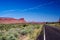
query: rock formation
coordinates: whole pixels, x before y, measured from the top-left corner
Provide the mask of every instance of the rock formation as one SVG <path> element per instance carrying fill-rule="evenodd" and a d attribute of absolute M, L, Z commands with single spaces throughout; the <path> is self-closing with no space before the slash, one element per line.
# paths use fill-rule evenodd
<path fill-rule="evenodd" d="M 25 22 L 24 18 L 17 19 L 13 18 L 1 17 L 0 18 L 0 24 L 3 24 L 1 23 L 5 24 L 16 23 L 26 23 L 26 20 Z"/>

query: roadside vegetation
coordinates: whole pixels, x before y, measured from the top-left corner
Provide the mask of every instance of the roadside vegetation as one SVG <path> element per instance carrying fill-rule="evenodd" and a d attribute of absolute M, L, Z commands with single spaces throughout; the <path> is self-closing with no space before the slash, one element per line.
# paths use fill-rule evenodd
<path fill-rule="evenodd" d="M 0 40 L 36 40 L 37 37 L 40 33 L 42 29 L 43 25 L 44 24 L 0 24 Z"/>
<path fill-rule="evenodd" d="M 59 27 L 60 29 L 60 22 L 55 22 L 57 23 L 49 23 L 45 24 L 47 25 L 55 27 Z"/>

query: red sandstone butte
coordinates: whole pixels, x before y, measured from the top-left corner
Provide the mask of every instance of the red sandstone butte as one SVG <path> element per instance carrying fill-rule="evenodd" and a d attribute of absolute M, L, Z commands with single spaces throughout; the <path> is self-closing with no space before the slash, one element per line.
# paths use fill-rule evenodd
<path fill-rule="evenodd" d="M 0 17 L 0 24 L 5 24 L 16 23 L 26 23 L 26 20 L 25 22 L 24 18 L 17 19 L 13 18 L 8 18 L 10 17 L 6 18 L 8 17 Z"/>

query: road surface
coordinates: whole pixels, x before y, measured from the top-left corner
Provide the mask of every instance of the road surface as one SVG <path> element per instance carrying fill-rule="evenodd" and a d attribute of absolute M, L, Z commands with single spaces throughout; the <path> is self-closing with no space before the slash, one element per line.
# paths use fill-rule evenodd
<path fill-rule="evenodd" d="M 55 28 L 50 26 L 45 26 L 45 34 L 46 40 L 60 40 L 60 29 Z"/>
<path fill-rule="evenodd" d="M 60 40 L 60 29 L 50 26 L 46 26 L 46 24 L 43 28 L 42 32 L 41 33 L 37 38 L 36 40 Z M 44 32 L 45 30 L 45 33 Z M 45 38 L 44 36 L 45 35 Z"/>

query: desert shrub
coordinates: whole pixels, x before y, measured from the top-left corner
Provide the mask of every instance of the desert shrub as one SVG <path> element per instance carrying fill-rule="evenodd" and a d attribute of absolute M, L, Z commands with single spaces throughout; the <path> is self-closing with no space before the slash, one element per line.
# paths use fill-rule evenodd
<path fill-rule="evenodd" d="M 6 40 L 4 37 L 4 32 L 0 32 L 0 40 Z"/>
<path fill-rule="evenodd" d="M 0 32 L 0 40 L 2 40 L 2 32 Z"/>
<path fill-rule="evenodd" d="M 3 33 L 5 34 L 1 33 L 0 34 L 0 40 L 19 40 L 19 38 L 22 34 L 22 36 L 27 36 L 28 33 L 32 39 L 33 37 L 34 39 L 34 33 L 37 33 L 36 32 L 40 27 L 40 25 L 34 24 L 0 24 L 0 30 L 4 31 L 5 30 L 7 31 Z M 36 31 L 36 29 L 37 29 L 37 30 Z M 35 31 L 34 32 L 34 30 L 35 30 Z M 37 34 L 35 34 L 35 35 L 36 35 Z"/>
<path fill-rule="evenodd" d="M 9 30 L 9 31 L 5 33 L 6 35 L 5 34 L 6 40 L 18 40 L 18 38 L 19 34 L 20 36 L 19 31 L 18 29 L 20 28 L 13 28 Z"/>
<path fill-rule="evenodd" d="M 38 29 L 40 28 L 40 25 L 35 25 L 35 28 Z"/>
<path fill-rule="evenodd" d="M 33 26 L 28 26 L 20 28 L 21 29 L 20 32 L 22 35 L 25 35 L 29 33 L 33 33 L 32 30 L 33 32 L 34 28 Z"/>
<path fill-rule="evenodd" d="M 33 33 L 34 27 L 35 26 L 31 26 L 27 27 L 27 29 L 28 33 Z"/>
<path fill-rule="evenodd" d="M 28 33 L 27 30 L 23 29 L 24 30 L 20 30 L 20 34 L 22 35 L 26 35 Z"/>

